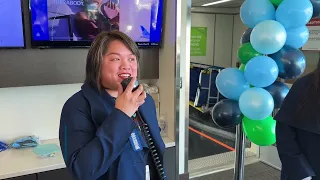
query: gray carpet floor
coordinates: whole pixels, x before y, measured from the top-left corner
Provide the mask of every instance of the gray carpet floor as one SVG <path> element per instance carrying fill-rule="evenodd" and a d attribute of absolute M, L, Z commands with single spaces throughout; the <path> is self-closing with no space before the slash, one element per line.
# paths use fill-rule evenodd
<path fill-rule="evenodd" d="M 259 163 L 250 164 L 245 166 L 244 175 L 244 180 L 280 180 L 280 171 L 261 162 L 257 162 Z M 191 179 L 193 180 L 233 180 L 234 169 L 230 170 L 204 176 L 195 178 Z"/>

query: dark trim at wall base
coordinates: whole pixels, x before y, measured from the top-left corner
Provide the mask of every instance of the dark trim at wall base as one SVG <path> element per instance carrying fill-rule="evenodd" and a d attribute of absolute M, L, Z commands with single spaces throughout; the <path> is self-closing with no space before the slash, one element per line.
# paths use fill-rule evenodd
<path fill-rule="evenodd" d="M 179 180 L 189 180 L 189 173 L 184 173 L 186 174 L 180 174 L 179 176 Z"/>

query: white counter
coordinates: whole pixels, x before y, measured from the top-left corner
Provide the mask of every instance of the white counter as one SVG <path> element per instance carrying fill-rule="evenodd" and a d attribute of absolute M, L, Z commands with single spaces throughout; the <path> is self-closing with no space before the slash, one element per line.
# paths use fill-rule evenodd
<path fill-rule="evenodd" d="M 4 179 L 14 177 L 30 174 L 47 171 L 64 168 L 66 167 L 61 152 L 57 153 L 55 157 L 47 158 L 40 158 L 36 156 L 33 152 L 33 148 L 28 148 L 24 149 L 12 149 L 0 152 L 0 179 Z M 175 146 L 175 142 L 164 136 L 163 139 L 167 148 Z M 60 140 L 56 139 L 41 141 L 41 144 L 51 144 L 53 143 L 59 145 L 59 141 Z"/>

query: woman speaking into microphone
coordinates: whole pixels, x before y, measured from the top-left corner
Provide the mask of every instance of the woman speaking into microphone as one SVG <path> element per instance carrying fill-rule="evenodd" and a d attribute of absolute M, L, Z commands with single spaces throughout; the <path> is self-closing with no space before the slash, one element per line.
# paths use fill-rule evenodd
<path fill-rule="evenodd" d="M 59 134 L 60 143 L 66 166 L 75 179 L 84 180 L 94 180 L 98 179 L 109 180 L 149 180 L 167 179 L 163 167 L 163 155 L 165 150 L 165 146 L 160 134 L 156 113 L 155 104 L 152 98 L 144 92 L 142 86 L 135 88 L 136 80 L 138 73 L 139 51 L 134 41 L 122 32 L 116 31 L 110 32 L 103 32 L 98 35 L 92 44 L 87 55 L 86 66 L 86 79 L 80 90 L 67 100 L 63 107 L 61 115 Z M 129 77 L 133 77 L 126 88 L 120 84 Z"/>

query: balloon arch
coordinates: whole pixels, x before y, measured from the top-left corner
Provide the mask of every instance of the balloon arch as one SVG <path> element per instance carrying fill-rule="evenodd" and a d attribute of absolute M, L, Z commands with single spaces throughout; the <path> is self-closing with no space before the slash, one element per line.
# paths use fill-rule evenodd
<path fill-rule="evenodd" d="M 214 121 L 219 126 L 223 125 L 230 127 L 229 124 L 237 124 L 242 123 L 244 132 L 248 139 L 252 142 L 260 146 L 268 146 L 276 143 L 275 130 L 275 121 L 272 116 L 274 110 L 279 109 L 289 90 L 288 86 L 280 80 L 294 79 L 298 78 L 304 73 L 306 66 L 306 59 L 303 53 L 299 49 L 307 43 L 309 36 L 309 31 L 306 25 L 312 18 L 320 16 L 320 0 L 245 0 L 240 9 L 240 18 L 243 23 L 248 28 L 243 34 L 240 41 L 241 45 L 238 50 L 238 59 L 241 64 L 240 68 L 226 68 L 219 73 L 216 79 L 216 86 L 220 93 L 227 98 L 217 103 L 213 108 L 211 113 Z"/>

